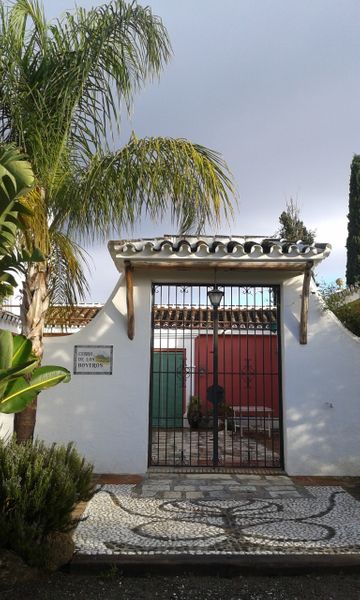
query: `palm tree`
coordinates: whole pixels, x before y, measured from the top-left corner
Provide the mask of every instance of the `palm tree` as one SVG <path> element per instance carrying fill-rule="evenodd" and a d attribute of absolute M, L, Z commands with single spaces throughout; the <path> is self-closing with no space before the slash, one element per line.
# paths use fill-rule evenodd
<path fill-rule="evenodd" d="M 10 7 L 0 9 L 0 140 L 16 142 L 28 156 L 34 169 L 37 185 L 28 198 L 29 207 L 36 206 L 35 216 L 26 220 L 26 242 L 29 247 L 37 245 L 48 258 L 43 263 L 30 265 L 23 288 L 22 319 L 23 332 L 32 342 L 35 355 L 42 358 L 44 317 L 50 301 L 74 302 L 86 292 L 86 280 L 82 271 L 84 255 L 78 243 L 79 237 L 105 239 L 111 229 L 131 226 L 143 214 L 160 219 L 170 206 L 174 222 L 184 231 L 218 221 L 221 214 L 231 215 L 232 184 L 226 165 L 216 152 L 182 139 L 156 138 L 139 139 L 133 134 L 125 146 L 113 150 L 115 135 L 120 133 L 121 110 L 130 108 L 134 93 L 139 91 L 148 79 L 158 75 L 170 58 L 171 50 L 167 33 L 159 17 L 135 2 L 116 0 L 88 11 L 80 9 L 48 24 L 38 0 L 15 0 Z M 15 422 L 18 439 L 31 438 L 35 422 L 35 406 L 20 414 Z"/>

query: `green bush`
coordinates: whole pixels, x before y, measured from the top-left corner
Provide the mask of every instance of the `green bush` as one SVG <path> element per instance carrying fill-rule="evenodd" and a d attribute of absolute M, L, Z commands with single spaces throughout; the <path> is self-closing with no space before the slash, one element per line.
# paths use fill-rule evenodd
<path fill-rule="evenodd" d="M 360 338 L 360 301 L 357 300 L 350 302 L 352 290 L 347 288 L 343 289 L 337 287 L 333 284 L 328 285 L 324 285 L 320 288 L 320 292 L 324 301 L 326 309 L 332 311 L 347 329 Z"/>
<path fill-rule="evenodd" d="M 46 563 L 46 553 L 47 537 L 54 532 L 67 532 L 72 530 L 78 521 L 72 517 L 72 511 L 78 502 L 89 500 L 95 493 L 93 478 L 93 467 L 81 458 L 71 443 L 67 447 L 54 445 L 50 447 L 39 441 L 17 444 L 14 439 L 6 441 L 0 439 L 0 547 L 12 550 L 17 553 L 30 565 L 41 566 Z"/>

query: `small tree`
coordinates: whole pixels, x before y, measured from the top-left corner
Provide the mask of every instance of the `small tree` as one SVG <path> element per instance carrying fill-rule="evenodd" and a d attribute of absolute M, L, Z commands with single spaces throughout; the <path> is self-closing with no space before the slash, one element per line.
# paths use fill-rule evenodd
<path fill-rule="evenodd" d="M 353 285 L 359 282 L 360 278 L 360 155 L 354 155 L 351 167 L 349 197 L 348 230 L 348 234 L 346 246 L 347 250 L 346 279 L 347 286 Z"/>
<path fill-rule="evenodd" d="M 281 238 L 295 242 L 300 240 L 307 244 L 313 244 L 315 237 L 315 230 L 307 229 L 302 220 L 300 220 L 300 211 L 296 203 L 291 197 L 290 200 L 286 205 L 286 210 L 281 213 L 279 219 L 281 226 L 277 233 Z"/>

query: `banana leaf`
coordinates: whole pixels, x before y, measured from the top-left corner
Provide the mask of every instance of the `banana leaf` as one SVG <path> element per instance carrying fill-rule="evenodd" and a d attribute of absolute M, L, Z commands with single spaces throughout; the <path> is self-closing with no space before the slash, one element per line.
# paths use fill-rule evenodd
<path fill-rule="evenodd" d="M 7 413 L 13 413 L 22 411 L 28 404 L 32 402 L 38 393 L 43 390 L 56 385 L 61 382 L 65 383 L 69 381 L 71 376 L 68 370 L 62 367 L 52 366 L 49 365 L 36 368 L 29 382 L 24 378 L 19 378 L 9 383 L 3 396 L 0 401 L 0 412 Z"/>
<path fill-rule="evenodd" d="M 0 370 L 6 369 L 12 367 L 13 347 L 13 336 L 11 332 L 6 330 L 0 330 Z"/>
<path fill-rule="evenodd" d="M 12 365 L 13 367 L 22 365 L 25 362 L 36 357 L 32 355 L 32 346 L 31 341 L 22 335 L 17 335 L 13 337 L 13 346 Z"/>
<path fill-rule="evenodd" d="M 0 370 L 0 382 L 1 386 L 4 382 L 9 382 L 19 377 L 33 372 L 39 360 L 35 357 L 34 358 L 16 366 L 8 369 Z"/>

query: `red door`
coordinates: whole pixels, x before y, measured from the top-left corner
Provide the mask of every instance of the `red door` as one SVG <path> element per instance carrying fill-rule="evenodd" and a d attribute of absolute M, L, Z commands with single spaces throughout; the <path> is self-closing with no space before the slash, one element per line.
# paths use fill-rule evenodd
<path fill-rule="evenodd" d="M 278 367 L 277 336 L 270 333 L 265 336 L 262 331 L 259 335 L 246 333 L 246 335 L 220 335 L 218 341 L 218 382 L 224 389 L 224 396 L 225 404 L 231 406 L 253 406 L 270 408 L 273 418 L 279 417 Z M 206 390 L 212 384 L 213 360 L 212 350 L 213 344 L 212 335 L 200 335 L 195 338 L 195 394 L 200 397 L 203 411 L 212 407 L 206 400 Z"/>

